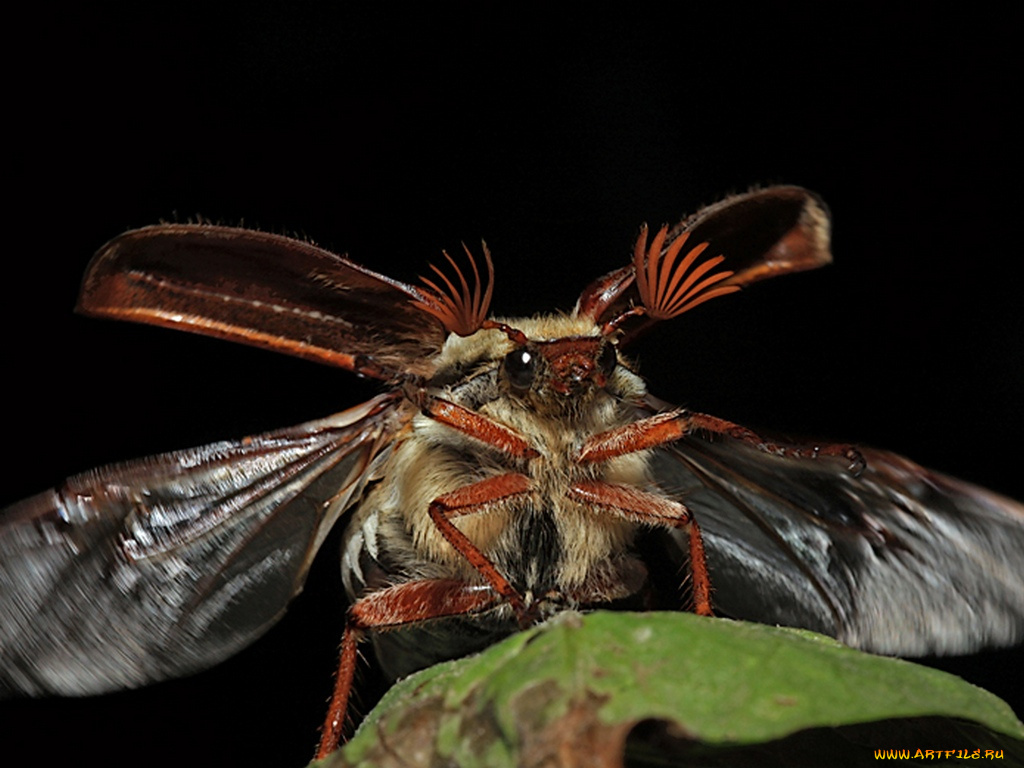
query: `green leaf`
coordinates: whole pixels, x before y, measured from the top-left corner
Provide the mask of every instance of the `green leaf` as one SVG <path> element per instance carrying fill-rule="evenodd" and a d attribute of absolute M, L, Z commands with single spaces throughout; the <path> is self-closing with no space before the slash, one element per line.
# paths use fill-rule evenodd
<path fill-rule="evenodd" d="M 564 614 L 538 628 L 515 635 L 477 655 L 432 667 L 397 684 L 368 717 L 350 743 L 329 764 L 333 766 L 456 765 L 462 768 L 547 765 L 622 766 L 629 736 L 640 723 L 628 748 L 629 765 L 755 765 L 812 765 L 828 756 L 829 765 L 862 765 L 874 761 L 874 749 L 1006 749 L 1010 765 L 1021 753 L 1024 728 L 1002 700 L 949 674 L 899 660 L 865 654 L 813 633 L 678 613 L 598 613 Z M 985 729 L 947 719 L 973 720 Z"/>

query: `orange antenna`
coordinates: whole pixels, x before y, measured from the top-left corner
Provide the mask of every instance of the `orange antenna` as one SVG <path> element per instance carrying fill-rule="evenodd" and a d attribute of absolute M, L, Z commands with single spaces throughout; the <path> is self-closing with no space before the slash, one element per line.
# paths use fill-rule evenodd
<path fill-rule="evenodd" d="M 707 274 L 725 260 L 722 255 L 706 260 L 694 268 L 693 265 L 708 246 L 706 241 L 690 250 L 680 262 L 676 262 L 689 236 L 689 231 L 677 238 L 662 252 L 668 229 L 667 224 L 661 228 L 648 249 L 646 224 L 641 228 L 634 250 L 634 264 L 637 287 L 647 315 L 654 320 L 666 320 L 677 316 L 713 298 L 740 290 L 738 285 L 716 285 L 733 275 L 733 271 L 724 270 Z"/>
<path fill-rule="evenodd" d="M 482 243 L 488 274 L 486 290 L 482 289 L 482 281 L 476 261 L 467 246 L 463 242 L 463 247 L 472 268 L 474 283 L 472 290 L 463 272 L 454 260 L 446 251 L 441 251 L 454 270 L 458 288 L 440 268 L 432 264 L 428 265 L 444 283 L 444 289 L 431 280 L 421 276 L 420 280 L 429 289 L 419 291 L 421 298 L 412 301 L 413 305 L 438 319 L 447 331 L 463 336 L 471 335 L 481 328 L 486 318 L 493 292 L 494 272 L 493 263 L 486 243 Z"/>

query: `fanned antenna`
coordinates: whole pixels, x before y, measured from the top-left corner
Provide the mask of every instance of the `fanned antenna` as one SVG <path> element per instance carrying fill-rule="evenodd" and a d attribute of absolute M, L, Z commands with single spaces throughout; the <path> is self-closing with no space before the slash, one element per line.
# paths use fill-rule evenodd
<path fill-rule="evenodd" d="M 413 305 L 438 319 L 448 332 L 467 337 L 480 329 L 486 319 L 493 291 L 494 273 L 493 263 L 486 243 L 482 243 L 488 273 L 486 289 L 481 286 L 483 282 L 475 259 L 468 247 L 463 243 L 463 248 L 468 258 L 472 271 L 474 284 L 471 288 L 462 270 L 446 251 L 441 251 L 454 271 L 456 284 L 439 268 L 433 264 L 429 265 L 443 284 L 443 288 L 430 279 L 421 276 L 420 280 L 427 288 L 419 291 L 421 298 L 412 300 Z"/>
<path fill-rule="evenodd" d="M 739 285 L 717 285 L 732 276 L 734 271 L 710 272 L 725 259 L 720 255 L 693 266 L 708 246 L 706 241 L 691 249 L 677 265 L 677 260 L 690 233 L 686 232 L 672 242 L 663 254 L 662 250 L 668 231 L 667 224 L 661 228 L 648 249 L 647 244 L 647 224 L 642 227 L 634 249 L 634 264 L 637 287 L 647 316 L 655 320 L 665 320 L 676 317 L 706 301 L 739 290 Z"/>

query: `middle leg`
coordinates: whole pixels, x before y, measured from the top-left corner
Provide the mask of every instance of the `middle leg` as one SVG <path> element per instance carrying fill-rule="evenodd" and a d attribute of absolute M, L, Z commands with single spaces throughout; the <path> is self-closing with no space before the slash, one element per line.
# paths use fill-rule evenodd
<path fill-rule="evenodd" d="M 568 490 L 568 496 L 577 501 L 591 506 L 595 506 L 632 522 L 648 525 L 678 528 L 687 533 L 689 540 L 690 565 L 693 582 L 694 611 L 699 615 L 712 616 L 710 594 L 711 590 L 702 535 L 699 526 L 688 509 L 682 503 L 630 486 L 613 484 L 595 480 L 576 481 Z"/>

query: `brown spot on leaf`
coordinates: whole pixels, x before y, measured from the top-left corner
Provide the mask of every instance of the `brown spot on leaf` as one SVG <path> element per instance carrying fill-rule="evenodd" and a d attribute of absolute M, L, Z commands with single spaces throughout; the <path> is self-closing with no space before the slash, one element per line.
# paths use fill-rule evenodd
<path fill-rule="evenodd" d="M 624 765 L 625 740 L 631 728 L 630 724 L 609 725 L 598 716 L 607 698 L 587 691 L 573 697 L 569 708 L 553 718 L 547 708 L 548 701 L 564 700 L 565 694 L 555 682 L 549 682 L 530 688 L 528 696 L 518 696 L 512 707 L 522 716 L 517 720 L 520 740 L 520 765 L 542 768 L 620 768 Z"/>

